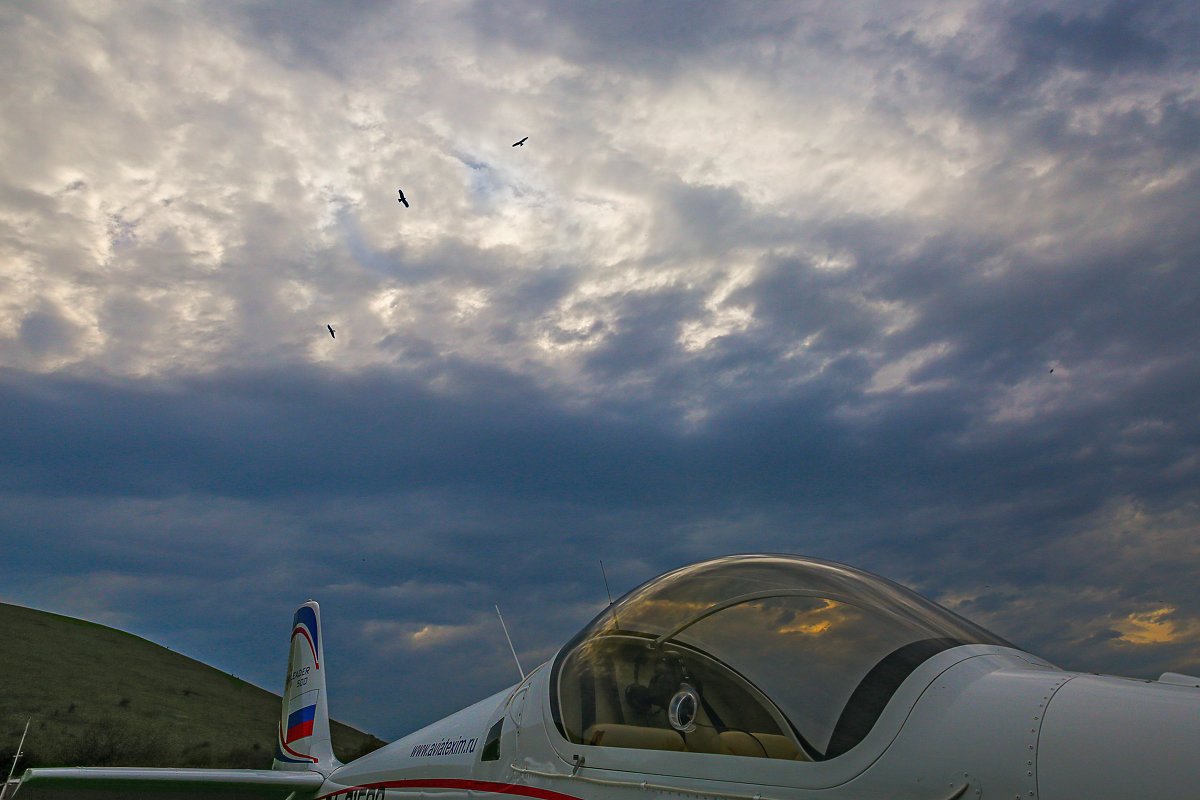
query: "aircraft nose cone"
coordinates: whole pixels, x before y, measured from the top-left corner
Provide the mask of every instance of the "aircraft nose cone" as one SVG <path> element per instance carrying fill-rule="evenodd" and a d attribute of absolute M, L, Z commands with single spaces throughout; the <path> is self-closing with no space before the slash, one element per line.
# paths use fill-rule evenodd
<path fill-rule="evenodd" d="M 1200 737 L 1200 689 L 1113 677 L 1079 676 L 1066 683 L 1050 700 L 1038 740 L 1036 769 L 1039 800 L 1144 800 L 1190 800 L 1200 795 L 1200 758 L 1196 755 Z"/>

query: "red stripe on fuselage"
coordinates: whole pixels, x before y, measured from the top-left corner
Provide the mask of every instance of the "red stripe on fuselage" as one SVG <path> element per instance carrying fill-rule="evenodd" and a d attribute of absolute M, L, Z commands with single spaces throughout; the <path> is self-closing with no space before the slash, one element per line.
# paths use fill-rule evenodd
<path fill-rule="evenodd" d="M 458 789 L 470 791 L 528 797 L 537 800 L 582 800 L 575 796 L 531 786 L 466 779 L 412 779 L 369 783 L 343 789 L 320 796 L 315 800 L 323 800 L 340 797 L 360 790 L 397 788 L 398 789 Z"/>

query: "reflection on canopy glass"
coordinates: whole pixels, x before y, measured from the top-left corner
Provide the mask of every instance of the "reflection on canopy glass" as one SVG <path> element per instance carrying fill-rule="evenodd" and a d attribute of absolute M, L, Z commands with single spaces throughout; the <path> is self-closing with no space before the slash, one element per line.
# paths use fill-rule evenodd
<path fill-rule="evenodd" d="M 594 620 L 562 650 L 554 666 L 552 704 L 556 724 L 566 739 L 580 744 L 816 761 L 835 757 L 854 747 L 870 730 L 889 699 L 908 674 L 932 655 L 960 644 L 1008 644 L 992 634 L 890 581 L 837 564 L 792 556 L 735 556 L 698 564 L 663 575 L 628 594 Z"/>

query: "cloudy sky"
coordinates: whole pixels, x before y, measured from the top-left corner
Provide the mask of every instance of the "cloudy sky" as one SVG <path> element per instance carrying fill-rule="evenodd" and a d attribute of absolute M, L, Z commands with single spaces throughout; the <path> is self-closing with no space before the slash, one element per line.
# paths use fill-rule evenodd
<path fill-rule="evenodd" d="M 515 681 L 515 670 L 492 606 L 499 602 L 526 667 L 544 660 L 606 603 L 600 559 L 616 594 L 685 562 L 732 552 L 793 552 L 848 562 L 900 581 L 1064 667 L 1154 677 L 1166 670 L 1200 672 L 1200 12 L 1193 2 L 633 3 L 157 3 L 0 2 L 0 600 L 86 617 L 132 631 L 278 691 L 292 607 L 311 596 L 323 603 L 334 716 L 393 738 Z"/>

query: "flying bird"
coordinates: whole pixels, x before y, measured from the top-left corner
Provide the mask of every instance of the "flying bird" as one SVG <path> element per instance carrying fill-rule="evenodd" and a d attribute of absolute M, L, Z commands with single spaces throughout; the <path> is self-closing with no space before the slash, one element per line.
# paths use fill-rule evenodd
<path fill-rule="evenodd" d="M 332 326 L 327 324 L 327 328 L 331 336 L 331 338 L 336 338 L 335 334 L 335 330 L 331 327 Z"/>
<path fill-rule="evenodd" d="M 527 136 L 512 144 L 512 147 L 523 146 L 529 137 Z"/>
<path fill-rule="evenodd" d="M 399 196 L 398 201 L 400 203 L 405 207 L 409 209 L 410 205 L 406 198 L 402 189 L 398 189 Z"/>

